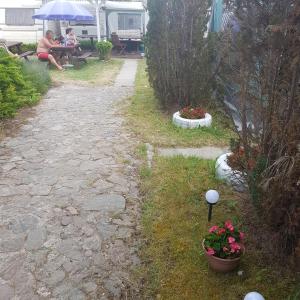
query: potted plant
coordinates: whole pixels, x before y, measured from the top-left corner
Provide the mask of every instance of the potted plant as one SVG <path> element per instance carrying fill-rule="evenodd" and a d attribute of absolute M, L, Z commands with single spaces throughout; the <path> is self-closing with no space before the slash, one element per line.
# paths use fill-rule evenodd
<path fill-rule="evenodd" d="M 96 47 L 98 51 L 99 59 L 102 60 L 109 60 L 111 56 L 111 52 L 113 47 L 112 43 L 108 41 L 101 41 L 96 43 Z"/>
<path fill-rule="evenodd" d="M 195 107 L 195 108 L 189 106 L 184 108 L 177 112 L 173 115 L 173 123 L 177 126 L 184 128 L 193 128 L 206 127 L 210 127 L 212 122 L 212 116 L 206 112 L 203 108 L 199 107 Z"/>
<path fill-rule="evenodd" d="M 218 225 L 212 226 L 209 230 L 209 234 L 205 236 L 202 244 L 205 255 L 207 258 L 210 268 L 218 272 L 226 273 L 231 271 L 238 267 L 241 257 L 245 251 L 243 241 L 244 237 L 244 233 L 242 232 L 229 220 Z"/>

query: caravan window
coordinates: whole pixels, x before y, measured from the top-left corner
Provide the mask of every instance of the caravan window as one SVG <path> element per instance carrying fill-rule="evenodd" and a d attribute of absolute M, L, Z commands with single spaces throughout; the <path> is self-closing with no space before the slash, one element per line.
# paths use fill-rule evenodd
<path fill-rule="evenodd" d="M 6 8 L 5 11 L 5 19 L 6 25 L 23 26 L 27 26 L 34 25 L 34 19 L 31 18 L 34 14 L 34 9 L 26 8 Z"/>
<path fill-rule="evenodd" d="M 135 14 L 119 13 L 118 16 L 118 29 L 121 30 L 136 30 L 141 29 L 141 14 Z"/>

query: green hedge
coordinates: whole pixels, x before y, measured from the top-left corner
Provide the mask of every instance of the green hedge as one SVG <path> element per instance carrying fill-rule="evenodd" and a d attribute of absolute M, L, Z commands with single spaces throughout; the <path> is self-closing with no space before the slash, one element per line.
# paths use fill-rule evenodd
<path fill-rule="evenodd" d="M 48 71 L 46 69 L 42 72 L 42 67 L 45 68 L 44 64 L 38 64 L 38 62 L 32 62 L 25 64 L 20 60 L 16 58 L 8 56 L 8 55 L 4 50 L 0 50 L 0 119 L 2 119 L 14 116 L 17 110 L 22 107 L 28 105 L 32 105 L 38 102 L 41 93 L 45 92 L 50 83 L 50 78 L 46 75 Z M 33 64 L 30 67 L 29 64 Z"/>
<path fill-rule="evenodd" d="M 94 50 L 94 48 L 90 40 L 82 40 L 78 43 L 80 43 L 80 48 L 83 50 Z"/>
<path fill-rule="evenodd" d="M 36 52 L 37 46 L 37 44 L 35 43 L 29 43 L 27 44 L 22 44 L 21 47 L 21 52 L 23 53 L 28 51 L 32 51 Z"/>

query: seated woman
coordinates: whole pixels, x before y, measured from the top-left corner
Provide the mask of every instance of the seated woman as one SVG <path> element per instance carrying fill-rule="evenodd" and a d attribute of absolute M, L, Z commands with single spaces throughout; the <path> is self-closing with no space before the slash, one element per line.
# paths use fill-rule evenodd
<path fill-rule="evenodd" d="M 44 60 L 48 61 L 54 65 L 55 65 L 58 70 L 63 70 L 62 66 L 58 64 L 53 56 L 54 55 L 49 54 L 49 50 L 54 46 L 59 46 L 58 44 L 53 41 L 53 32 L 50 30 L 49 29 L 46 33 L 45 37 L 42 38 L 39 42 L 37 48 L 37 55 L 40 60 Z"/>
<path fill-rule="evenodd" d="M 65 45 L 68 46 L 77 46 L 79 44 L 77 40 L 76 36 L 72 28 L 67 28 L 66 30 L 66 34 Z"/>

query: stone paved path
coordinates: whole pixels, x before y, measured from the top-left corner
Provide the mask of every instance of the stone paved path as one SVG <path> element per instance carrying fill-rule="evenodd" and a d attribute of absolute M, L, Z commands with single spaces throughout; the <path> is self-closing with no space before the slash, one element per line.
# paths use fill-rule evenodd
<path fill-rule="evenodd" d="M 9 137 L 0 143 L 0 299 L 30 300 L 45 299 L 138 299 L 134 294 L 134 286 L 129 277 L 130 268 L 139 263 L 136 253 L 136 221 L 138 214 L 138 190 L 135 178 L 136 162 L 133 155 L 134 140 L 122 128 L 122 118 L 118 113 L 116 103 L 132 93 L 137 61 L 126 61 L 115 85 L 95 88 L 66 85 L 52 89 L 36 109 L 36 113 L 15 137 Z"/>

